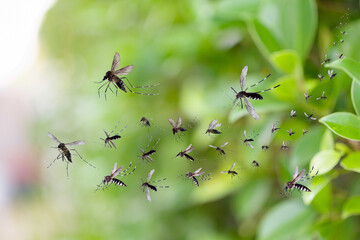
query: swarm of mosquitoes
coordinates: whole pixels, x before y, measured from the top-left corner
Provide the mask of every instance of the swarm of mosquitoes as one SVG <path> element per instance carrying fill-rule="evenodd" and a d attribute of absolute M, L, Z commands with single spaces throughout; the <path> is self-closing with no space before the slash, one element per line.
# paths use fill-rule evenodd
<path fill-rule="evenodd" d="M 98 94 L 100 98 L 100 91 L 105 86 L 104 95 L 106 101 L 108 90 L 117 95 L 119 89 L 124 92 L 151 96 L 159 94 L 155 93 L 148 93 L 138 92 L 133 89 L 150 88 L 160 85 L 156 84 L 145 86 L 134 86 L 126 76 L 133 70 L 134 66 L 130 65 L 120 68 L 120 55 L 116 51 L 110 70 L 105 73 L 103 80 L 99 82 L 101 85 L 98 89 Z M 245 88 L 248 66 L 244 66 L 240 75 L 240 91 L 236 91 L 233 87 L 230 88 L 235 94 L 233 101 L 233 105 L 242 109 L 244 105 L 250 116 L 256 120 L 260 119 L 253 106 L 250 100 L 263 100 L 262 93 L 278 88 L 279 84 L 267 89 L 258 91 L 248 91 L 269 78 L 271 74 L 269 74 L 260 81 Z M 68 148 L 71 146 L 85 145 L 85 141 L 81 140 L 67 143 L 63 143 L 51 133 L 47 135 L 58 144 L 57 148 L 59 152 L 57 156 L 50 164 L 48 168 L 57 160 L 61 160 L 66 162 L 66 170 L 67 178 L 69 178 L 68 164 L 73 162 L 73 156 L 77 156 L 91 167 L 96 168 L 80 155 L 75 148 Z M 128 186 L 121 179 L 135 172 L 136 166 L 131 170 L 132 163 L 130 162 L 129 166 L 123 170 L 123 165 L 118 168 L 116 162 L 110 174 L 105 176 L 95 191 L 108 189 L 113 184 L 116 188 Z M 305 174 L 305 168 L 299 174 L 297 166 L 290 181 L 286 182 L 281 195 L 288 195 L 295 189 L 304 192 L 311 192 L 310 188 L 298 182 L 310 180 L 318 174 L 319 170 L 313 175 L 314 165 L 309 172 Z M 160 186 L 156 184 L 165 181 L 166 177 L 159 180 L 151 180 L 156 169 L 151 169 L 144 182 L 141 178 L 141 183 L 140 187 L 145 194 L 147 200 L 151 203 L 150 190 L 155 192 L 160 188 L 170 188 L 165 185 Z M 117 149 L 116 143 L 123 137 L 120 134 L 126 129 L 128 125 L 124 125 L 121 130 L 117 130 L 120 120 L 111 132 L 103 131 L 105 136 L 100 139 L 106 147 Z M 156 147 L 160 141 L 160 137 L 151 147 L 152 137 L 151 137 L 147 147 L 138 147 L 141 153 L 138 157 L 145 163 L 150 164 L 156 161 Z M 190 171 L 181 175 L 190 180 L 199 188 L 199 180 L 207 181 L 211 179 L 210 173 L 205 174 L 201 167 L 194 171 Z M 181 139 L 181 135 L 188 131 L 189 127 L 183 126 L 182 119 L 180 116 L 176 122 L 172 118 L 168 118 L 170 125 L 171 132 L 177 141 Z M 223 125 L 217 119 L 213 119 L 204 134 L 216 136 L 223 133 L 218 129 Z M 176 154 L 175 158 L 179 157 L 194 162 L 198 160 L 193 157 L 191 153 L 195 148 L 191 143 L 185 149 Z M 250 137 L 244 129 L 242 143 L 254 150 L 253 144 L 257 135 Z M 219 156 L 224 156 L 228 153 L 225 147 L 230 143 L 227 141 L 219 146 L 209 145 L 209 147 L 215 149 Z M 153 127 L 152 118 L 146 117 L 141 117 L 138 125 L 148 128 Z M 231 176 L 231 178 L 239 176 L 239 172 L 235 168 L 236 162 L 227 170 L 219 172 Z M 316 121 L 317 119 L 313 113 L 304 112 L 304 116 L 310 121 Z M 327 73 L 329 80 L 334 79 L 337 75 L 331 68 Z M 326 100 L 325 91 L 322 91 L 321 96 L 315 96 L 316 101 Z M 276 123 L 272 125 L 270 133 L 273 134 L 280 130 Z M 279 150 L 286 150 L 290 148 L 284 139 Z M 254 167 L 259 168 L 261 162 L 254 160 L 250 163 Z M 290 112 L 290 118 L 298 117 L 296 112 L 293 108 Z M 339 33 L 343 36 L 347 33 L 340 28 L 345 24 L 340 22 Z M 325 53 L 325 57 L 321 64 L 329 63 L 331 60 Z M 304 93 L 306 103 L 312 96 L 309 92 Z M 296 133 L 291 128 L 286 131 L 290 137 Z M 343 37 L 337 42 L 332 43 L 336 46 L 344 42 Z M 270 149 L 270 145 L 261 145 L 263 151 Z M 319 73 L 318 76 L 319 81 L 323 81 L 326 77 Z M 302 135 L 308 134 L 308 130 L 302 128 Z M 343 54 L 339 54 L 337 58 L 344 58 Z M 348 12 L 346 16 L 348 20 Z"/>

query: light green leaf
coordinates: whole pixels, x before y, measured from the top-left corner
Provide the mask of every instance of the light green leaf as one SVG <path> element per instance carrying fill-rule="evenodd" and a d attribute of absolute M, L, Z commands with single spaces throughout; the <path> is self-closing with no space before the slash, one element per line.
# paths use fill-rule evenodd
<path fill-rule="evenodd" d="M 318 153 L 314 156 L 310 162 L 310 168 L 314 167 L 314 169 L 318 169 L 319 170 L 318 175 L 321 175 L 326 173 L 333 169 L 336 166 L 340 159 L 341 155 L 340 153 L 334 150 L 323 150 Z"/>
<path fill-rule="evenodd" d="M 258 229 L 258 239 L 262 240 L 297 239 L 304 239 L 304 235 L 307 234 L 311 227 L 311 223 L 315 217 L 316 213 L 309 208 L 305 207 L 302 202 L 295 199 L 282 202 L 273 208 L 263 217 Z M 294 238 L 295 235 L 298 238 Z"/>
<path fill-rule="evenodd" d="M 355 78 L 352 83 L 351 91 L 351 95 L 352 101 L 355 111 L 358 116 L 360 115 L 360 84 L 359 80 L 355 80 Z"/>
<path fill-rule="evenodd" d="M 320 150 L 334 149 L 334 140 L 332 134 L 330 130 L 326 130 L 322 138 L 320 146 Z"/>
<path fill-rule="evenodd" d="M 302 195 L 305 204 L 308 205 L 311 203 L 317 194 L 321 192 L 324 187 L 334 178 L 337 176 L 337 173 L 332 173 L 334 174 L 320 176 L 316 176 L 312 181 L 311 184 L 307 185 L 308 188 L 312 191 Z"/>
<path fill-rule="evenodd" d="M 352 152 L 345 157 L 340 164 L 344 169 L 357 172 L 360 173 L 360 152 Z"/>
<path fill-rule="evenodd" d="M 294 72 L 297 66 L 298 68 L 300 63 L 299 58 L 297 54 L 294 50 L 283 50 L 281 51 L 274 52 L 270 55 L 270 59 L 274 66 L 281 70 L 282 71 L 289 74 Z"/>
<path fill-rule="evenodd" d="M 360 62 L 348 57 L 345 57 L 345 58 L 334 61 L 329 63 L 325 65 L 325 67 L 338 69 L 342 70 L 347 73 L 350 77 L 357 80 L 358 81 L 360 81 Z"/>
<path fill-rule="evenodd" d="M 353 114 L 344 112 L 338 112 L 326 116 L 320 119 L 319 122 L 323 123 L 325 125 L 332 131 L 336 134 L 344 138 L 355 140 L 360 140 L 360 118 L 357 116 Z"/>
<path fill-rule="evenodd" d="M 360 215 L 360 196 L 355 196 L 357 197 L 353 197 L 347 200 L 343 208 L 342 217 L 345 218 L 350 217 L 348 216 Z"/>
<path fill-rule="evenodd" d="M 244 0 L 240 1 L 236 0 L 226 0 L 224 1 L 220 1 L 214 5 L 215 13 L 215 17 L 223 19 L 231 19 L 229 20 L 239 19 L 244 20 L 254 18 L 258 10 L 260 3 L 263 0 Z"/>

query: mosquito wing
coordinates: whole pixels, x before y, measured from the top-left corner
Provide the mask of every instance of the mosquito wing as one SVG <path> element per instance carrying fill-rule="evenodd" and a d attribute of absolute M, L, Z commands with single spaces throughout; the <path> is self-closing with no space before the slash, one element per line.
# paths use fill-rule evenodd
<path fill-rule="evenodd" d="M 114 164 L 111 174 L 112 173 L 113 175 L 116 170 L 117 168 L 117 163 Z"/>
<path fill-rule="evenodd" d="M 111 177 L 114 177 L 118 175 L 121 171 L 123 167 L 124 166 L 120 166 L 115 172 L 113 168 L 113 172 L 114 171 L 111 175 Z"/>
<path fill-rule="evenodd" d="M 305 172 L 305 169 L 303 169 L 293 180 L 292 179 L 293 183 L 295 183 L 299 181 L 301 179 Z"/>
<path fill-rule="evenodd" d="M 55 141 L 59 143 L 61 143 L 54 135 L 49 132 L 48 131 L 48 136 L 54 140 Z"/>
<path fill-rule="evenodd" d="M 218 120 L 219 119 L 215 119 L 212 121 L 211 122 L 209 125 L 209 129 L 213 129 L 215 124 Z"/>
<path fill-rule="evenodd" d="M 81 145 L 85 144 L 85 141 L 81 140 L 82 141 L 77 141 L 69 143 L 64 144 L 66 145 L 73 146 L 79 145 Z"/>
<path fill-rule="evenodd" d="M 209 145 L 209 147 L 217 149 L 217 147 L 212 145 Z"/>
<path fill-rule="evenodd" d="M 108 139 L 110 137 L 108 133 L 104 130 L 103 130 L 105 134 L 107 137 Z"/>
<path fill-rule="evenodd" d="M 244 66 L 244 68 L 242 70 L 240 78 L 240 83 L 241 89 L 243 92 L 246 83 L 246 79 L 248 68 L 248 66 Z"/>
<path fill-rule="evenodd" d="M 247 110 L 252 117 L 256 120 L 259 120 L 259 116 L 258 115 L 255 111 L 252 105 L 249 100 L 245 97 L 244 100 L 245 105 Z"/>
<path fill-rule="evenodd" d="M 156 169 L 152 169 L 149 173 L 147 177 L 147 182 L 149 182 L 155 170 Z M 150 201 L 151 201 L 151 200 L 150 199 Z"/>
<path fill-rule="evenodd" d="M 298 166 L 296 166 L 292 179 L 295 179 L 298 174 Z"/>
<path fill-rule="evenodd" d="M 244 137 L 246 140 L 246 130 L 244 130 Z"/>
<path fill-rule="evenodd" d="M 254 148 L 248 140 L 247 142 L 246 142 L 249 147 L 253 149 L 254 149 Z"/>
<path fill-rule="evenodd" d="M 195 172 L 194 170 L 194 174 L 196 174 L 200 172 L 202 168 L 197 169 Z"/>
<path fill-rule="evenodd" d="M 115 71 L 115 73 L 117 76 L 121 76 L 129 74 L 133 69 L 134 66 L 133 65 L 129 65 L 127 66 L 122 68 Z"/>
<path fill-rule="evenodd" d="M 145 191 L 146 197 L 149 202 L 151 202 L 150 191 L 149 192 L 149 187 L 146 187 Z"/>
<path fill-rule="evenodd" d="M 306 117 L 309 117 L 307 113 L 305 111 L 304 113 Z"/>
<path fill-rule="evenodd" d="M 236 163 L 235 161 L 230 169 L 231 170 L 236 164 Z"/>
<path fill-rule="evenodd" d="M 180 117 L 179 117 L 176 123 L 176 127 L 179 128 L 180 127 L 182 122 L 182 118 Z"/>
<path fill-rule="evenodd" d="M 168 120 L 173 128 L 175 128 L 175 123 L 173 119 L 169 118 Z"/>
<path fill-rule="evenodd" d="M 192 144 L 191 144 L 185 149 L 184 153 L 189 153 L 195 148 L 190 146 L 192 146 Z"/>
<path fill-rule="evenodd" d="M 217 128 L 221 126 L 223 124 L 219 123 L 216 123 L 213 127 L 213 128 Z"/>
<path fill-rule="evenodd" d="M 223 147 L 227 145 L 228 143 L 229 142 L 225 142 L 224 144 L 219 147 Z"/>
<path fill-rule="evenodd" d="M 118 68 L 120 61 L 120 56 L 118 52 L 116 52 L 114 57 L 113 60 L 111 68 L 112 73 L 113 72 L 116 72 L 114 71 Z"/>

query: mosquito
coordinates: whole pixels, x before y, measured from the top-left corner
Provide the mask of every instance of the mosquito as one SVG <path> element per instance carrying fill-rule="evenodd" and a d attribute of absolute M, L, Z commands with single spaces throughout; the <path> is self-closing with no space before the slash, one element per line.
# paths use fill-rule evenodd
<path fill-rule="evenodd" d="M 339 31 L 342 32 L 340 33 L 344 35 L 348 33 L 345 31 Z"/>
<path fill-rule="evenodd" d="M 344 41 L 344 39 L 340 39 L 340 43 L 343 43 Z"/>
<path fill-rule="evenodd" d="M 153 119 L 150 118 L 148 119 L 144 117 L 142 117 L 140 121 L 140 125 L 144 127 L 151 127 L 150 119 L 151 120 Z"/>
<path fill-rule="evenodd" d="M 287 146 L 285 141 L 283 141 L 282 146 L 281 145 L 280 149 L 289 149 L 289 147 Z"/>
<path fill-rule="evenodd" d="M 260 167 L 259 163 L 255 160 L 253 160 L 252 163 L 253 166 L 256 167 Z"/>
<path fill-rule="evenodd" d="M 104 141 L 105 145 L 106 148 L 107 144 L 110 148 L 113 147 L 116 149 L 117 149 L 115 144 L 114 141 L 115 140 L 119 139 L 122 137 L 119 134 L 126 128 L 127 128 L 128 125 L 127 125 L 117 133 L 116 134 L 111 136 L 111 135 L 116 129 L 120 121 L 119 121 L 115 127 L 113 131 L 110 132 L 110 134 L 108 133 L 104 130 L 103 130 L 106 136 L 106 138 L 105 139 L 101 138 L 100 139 Z"/>
<path fill-rule="evenodd" d="M 170 123 L 172 127 L 172 131 L 173 135 L 177 134 L 177 133 L 186 131 L 188 130 L 182 127 L 181 126 L 182 122 L 182 118 L 180 117 L 179 117 L 176 123 L 176 125 L 173 119 L 169 118 L 168 120 Z"/>
<path fill-rule="evenodd" d="M 330 80 L 336 76 L 336 73 L 333 73 L 333 70 L 328 70 L 328 75 L 330 79 Z"/>
<path fill-rule="evenodd" d="M 225 142 L 225 143 L 218 147 L 211 145 L 208 146 L 215 149 L 219 152 L 220 155 L 225 155 L 226 154 L 223 148 L 225 146 L 229 143 L 227 142 Z"/>
<path fill-rule="evenodd" d="M 344 58 L 344 55 L 341 53 L 342 54 L 338 55 L 339 60 L 340 59 Z"/>
<path fill-rule="evenodd" d="M 106 73 L 102 81 L 95 83 L 104 83 L 102 82 L 108 80 L 108 82 L 106 82 L 99 87 L 98 92 L 99 98 L 100 96 L 100 89 L 106 85 L 107 85 L 105 91 L 105 100 L 106 98 L 106 93 L 109 88 L 112 92 L 111 85 L 112 83 L 116 90 L 116 96 L 117 94 L 118 88 L 126 93 L 127 93 L 127 90 L 132 93 L 140 94 L 145 95 L 159 95 L 157 94 L 151 94 L 136 92 L 132 90 L 125 84 L 124 79 L 126 79 L 129 84 L 131 88 L 147 88 L 156 86 L 160 84 L 157 84 L 148 86 L 144 86 L 134 87 L 130 82 L 125 75 L 129 74 L 133 69 L 134 65 L 129 65 L 120 69 L 116 70 L 119 66 L 120 62 L 120 56 L 118 52 L 116 52 L 111 66 L 111 70 L 106 72 Z"/>
<path fill-rule="evenodd" d="M 304 93 L 305 98 L 306 102 L 312 95 L 308 95 L 307 93 Z"/>
<path fill-rule="evenodd" d="M 274 125 L 273 123 L 272 126 L 271 133 L 273 133 L 279 130 L 281 128 L 276 127 L 275 123 Z"/>
<path fill-rule="evenodd" d="M 318 74 L 319 81 L 323 81 L 321 80 L 325 77 L 321 75 L 323 74 Z"/>
<path fill-rule="evenodd" d="M 142 182 L 141 187 L 144 193 L 145 190 L 145 194 L 148 201 L 151 202 L 150 191 L 150 189 L 154 191 L 157 191 L 157 188 L 169 188 L 169 186 L 156 186 L 151 184 L 151 183 L 160 182 L 166 180 L 166 178 L 154 181 L 150 181 L 151 178 L 155 170 L 156 169 L 151 169 L 147 177 L 146 182 L 143 182 L 143 181 L 141 178 Z"/>
<path fill-rule="evenodd" d="M 194 161 L 194 158 L 188 155 L 188 153 L 189 153 L 195 148 L 191 146 L 193 145 L 191 144 L 183 151 L 179 152 L 176 156 L 176 157 L 180 156 L 181 157 L 186 157 L 188 160 L 193 161 Z"/>
<path fill-rule="evenodd" d="M 246 138 L 246 130 L 244 130 L 244 138 L 243 143 L 245 144 L 246 143 L 250 148 L 254 149 L 254 148 L 251 144 L 250 142 L 253 142 L 255 140 L 251 138 Z"/>
<path fill-rule="evenodd" d="M 295 110 L 291 110 L 290 114 L 290 118 L 296 117 L 297 115 L 296 116 L 296 111 Z"/>
<path fill-rule="evenodd" d="M 201 179 L 207 181 L 205 180 L 210 180 L 212 178 L 206 178 L 208 179 L 204 178 L 207 177 L 209 174 L 202 176 L 200 176 L 204 174 L 204 172 L 200 172 L 202 168 L 197 169 L 195 172 L 189 172 L 184 175 L 189 178 L 198 186 L 199 186 L 199 183 L 196 177 L 199 177 Z"/>
<path fill-rule="evenodd" d="M 325 54 L 325 60 L 320 64 L 324 65 L 323 64 L 331 61 L 331 59 L 329 58 L 327 58 L 327 54 Z"/>
<path fill-rule="evenodd" d="M 76 150 L 77 149 L 70 149 L 66 147 L 69 146 L 74 146 L 81 145 L 85 144 L 85 141 L 81 140 L 82 141 L 78 141 L 67 143 L 63 143 L 58 140 L 54 135 L 49 132 L 48 135 L 51 138 L 59 144 L 57 147 L 53 147 L 56 148 L 57 148 L 59 152 L 59 154 L 47 168 L 48 168 L 57 160 L 61 158 L 63 162 L 64 161 L 66 160 L 67 167 L 66 165 L 67 177 L 69 177 L 68 170 L 68 163 L 72 163 L 72 156 L 70 151 L 74 151 L 76 154 L 78 156 L 85 162 L 94 168 L 96 167 L 92 165 L 83 159 L 80 155 Z"/>
<path fill-rule="evenodd" d="M 291 137 L 294 133 L 295 134 L 296 133 L 292 131 L 292 129 L 289 130 L 286 130 Z"/>
<path fill-rule="evenodd" d="M 315 116 L 314 118 L 313 115 L 314 114 L 310 114 L 308 115 L 305 111 L 304 114 L 308 119 L 309 120 L 316 120 Z"/>
<path fill-rule="evenodd" d="M 237 92 L 234 88 L 230 88 L 235 92 L 236 96 L 234 102 L 233 100 L 233 104 L 235 104 L 237 100 L 240 100 L 241 106 L 241 108 L 243 108 L 243 104 L 242 99 L 244 99 L 245 106 L 250 115 L 256 120 L 260 119 L 259 118 L 258 114 L 257 114 L 252 105 L 248 99 L 258 100 L 262 100 L 263 98 L 259 93 L 265 92 L 271 90 L 280 86 L 281 85 L 275 85 L 277 86 L 268 89 L 256 92 L 246 92 L 249 88 L 253 87 L 267 79 L 271 74 L 270 74 L 266 77 L 258 82 L 244 89 L 246 81 L 247 72 L 248 70 L 248 66 L 245 66 L 242 70 L 240 78 L 240 83 L 241 91 Z M 237 105 L 238 107 L 238 102 Z"/>
<path fill-rule="evenodd" d="M 127 173 L 126 173 L 131 167 L 131 161 L 130 164 L 128 168 L 124 170 L 122 170 L 123 166 L 119 166 L 121 167 L 117 168 L 117 163 L 114 164 L 111 174 L 107 176 L 105 176 L 103 181 L 99 184 L 97 190 L 96 188 L 96 192 L 99 188 L 105 189 L 103 188 L 107 188 L 107 190 L 109 186 L 114 183 L 116 185 L 126 187 L 128 186 L 122 181 L 114 177 L 117 177 L 115 176 L 121 177 L 126 176 L 131 174 L 135 171 L 136 167 L 135 165 L 134 169 L 131 172 Z"/>
<path fill-rule="evenodd" d="M 233 177 L 238 175 L 238 173 L 234 170 L 232 170 L 236 164 L 236 162 L 234 162 L 230 169 L 227 171 L 223 171 L 219 173 L 226 173 L 232 176 Z"/>
<path fill-rule="evenodd" d="M 211 134 L 209 133 L 216 134 L 220 134 L 222 133 L 214 128 L 216 128 L 220 127 L 222 125 L 221 123 L 217 123 L 218 119 L 214 119 L 209 125 L 209 126 L 206 132 L 204 133 L 207 134 Z"/>
<path fill-rule="evenodd" d="M 285 192 L 290 192 L 294 189 L 296 188 L 297 189 L 300 191 L 311 192 L 311 190 L 307 187 L 303 185 L 296 183 L 299 181 L 304 181 L 309 180 L 313 178 L 317 175 L 319 171 L 317 171 L 317 173 L 311 177 L 308 177 L 308 176 L 312 171 L 314 167 L 312 167 L 312 169 L 308 174 L 304 175 L 305 171 L 305 169 L 303 169 L 299 174 L 298 171 L 298 165 L 295 169 L 293 176 L 291 181 L 287 182 L 284 188 Z"/>
<path fill-rule="evenodd" d="M 317 98 L 316 99 L 316 100 L 327 99 L 327 98 L 325 95 L 324 97 L 325 91 L 323 91 L 321 96 Z"/>
<path fill-rule="evenodd" d="M 160 141 L 160 137 L 153 147 L 149 151 L 145 152 L 142 148 L 138 147 L 142 153 L 142 155 L 141 156 L 137 156 L 139 157 L 144 161 L 146 160 L 149 164 L 149 162 L 153 162 L 153 160 L 151 156 L 152 155 L 156 152 L 155 148 L 159 141 Z M 151 136 L 149 144 L 151 143 L 152 138 Z"/>
<path fill-rule="evenodd" d="M 304 129 L 303 130 L 303 134 L 304 136 L 307 132 L 308 134 L 308 131 Z"/>
<path fill-rule="evenodd" d="M 261 147 L 263 151 L 265 151 L 269 149 L 270 147 L 267 145 L 262 145 L 262 147 Z"/>

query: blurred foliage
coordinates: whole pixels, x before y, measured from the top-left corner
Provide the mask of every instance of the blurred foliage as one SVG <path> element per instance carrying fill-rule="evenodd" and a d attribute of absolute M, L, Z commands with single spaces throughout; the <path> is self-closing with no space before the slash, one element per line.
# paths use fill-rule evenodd
<path fill-rule="evenodd" d="M 230 0 L 218 1 L 196 0 L 172 1 L 69 1 L 59 0 L 48 13 L 44 21 L 41 33 L 43 55 L 49 71 L 44 74 L 51 97 L 38 99 L 37 116 L 33 135 L 42 155 L 42 180 L 39 186 L 39 195 L 25 202 L 30 205 L 34 224 L 43 223 L 41 228 L 33 227 L 33 239 L 303 239 L 356 239 L 360 237 L 359 226 L 360 183 L 358 157 L 360 146 L 355 140 L 359 140 L 359 88 L 358 83 L 359 65 L 359 20 L 358 1 L 275 0 Z M 150 93 L 159 93 L 159 97 L 118 92 L 117 96 L 109 91 L 106 102 L 102 91 L 99 99 L 97 90 L 105 72 L 109 70 L 115 52 L 119 52 L 122 59 L 119 67 L 134 64 L 134 70 L 127 76 L 134 86 L 140 86 L 160 83 L 159 87 L 135 90 Z M 260 116 L 259 122 L 252 119 L 244 109 L 238 109 L 231 105 L 234 97 L 230 85 L 238 90 L 240 72 L 244 65 L 249 65 L 247 87 L 272 73 L 271 77 L 255 88 L 259 90 L 281 84 L 279 88 L 263 94 L 264 101 L 251 101 Z M 58 153 L 50 148 L 52 141 L 45 135 L 48 130 L 65 142 L 81 139 L 87 140 L 87 145 L 76 147 L 81 155 L 98 168 L 92 169 L 76 157 L 69 167 L 70 179 L 66 179 L 65 165 L 58 161 L 50 169 L 45 168 Z M 296 166 L 320 173 L 309 183 L 305 183 L 313 192 L 298 194 L 295 190 L 288 200 L 278 194 L 290 179 Z M 138 167 L 134 173 L 122 179 L 129 187 L 93 192 L 104 176 L 109 174 L 115 162 L 126 167 L 131 162 Z M 152 168 L 156 169 L 153 180 L 167 178 L 164 184 L 171 187 L 150 193 L 153 201 L 149 204 L 138 186 Z M 118 149 L 105 149 L 99 137 L 104 137 L 103 129 L 110 132 L 120 119 L 120 128 L 128 124 L 117 144 Z M 151 135 L 154 140 L 160 138 L 153 164 L 140 161 L 138 147 L 147 148 Z M 179 115 L 183 117 L 185 127 L 193 126 L 178 141 L 172 136 L 168 118 L 177 119 Z M 199 189 L 182 176 L 189 171 L 194 171 L 200 167 L 212 176 L 211 181 L 200 181 Z M 219 136 L 208 136 L 204 134 L 210 121 L 217 117 L 223 125 Z M 194 146 L 194 163 L 174 157 L 179 151 L 186 148 L 191 142 Z M 208 144 L 219 146 L 228 140 L 226 157 L 221 157 Z M 244 145 L 242 140 L 244 128 L 255 141 L 253 150 Z M 240 176 L 232 178 L 218 172 L 228 170 L 234 161 Z M 152 127 L 148 129 L 138 125 L 142 116 L 152 118 Z M 344 59 L 323 64 L 325 54 L 333 60 L 341 53 L 345 55 Z M 306 119 L 304 112 L 311 113 L 325 125 Z M 328 67 L 336 70 L 337 76 L 331 80 L 327 76 Z M 283 140 L 290 146 L 290 150 L 279 150 Z M 280 130 L 271 135 L 272 124 L 279 126 Z M 259 161 L 259 169 L 250 165 L 253 160 Z M 298 117 L 290 118 L 291 109 L 296 110 Z M 269 151 L 261 151 L 261 145 L 270 145 Z M 18 202 L 19 211 L 25 208 L 25 203 Z M 287 134 L 289 128 L 296 132 L 292 137 Z M 317 100 L 325 90 L 326 99 Z M 319 73 L 326 77 L 321 81 L 317 77 Z M 312 96 L 306 102 L 304 92 Z M 340 30 L 348 32 L 341 37 Z"/>

